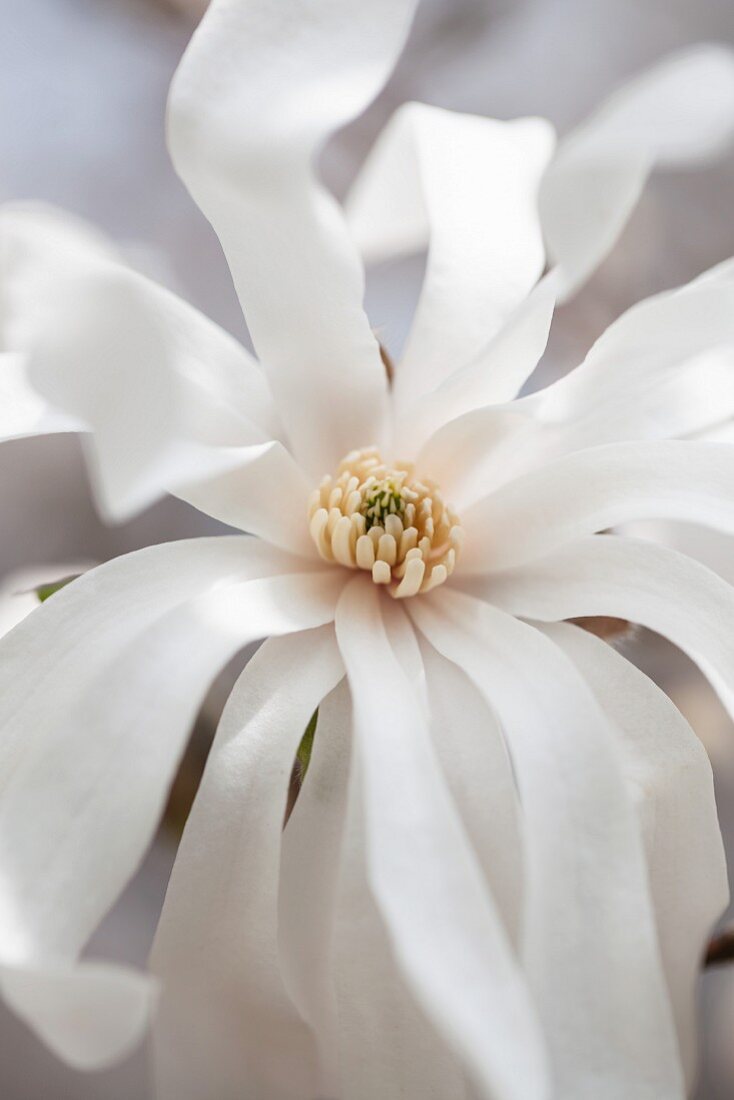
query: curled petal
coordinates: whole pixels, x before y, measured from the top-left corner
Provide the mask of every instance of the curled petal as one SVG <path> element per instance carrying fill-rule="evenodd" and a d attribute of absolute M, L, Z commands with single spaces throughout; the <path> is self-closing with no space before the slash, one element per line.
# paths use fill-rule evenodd
<path fill-rule="evenodd" d="M 655 165 L 678 167 L 710 159 L 725 150 L 734 136 L 734 54 L 718 46 L 700 46 L 671 56 L 615 93 L 592 117 L 561 141 L 557 154 L 544 178 L 540 193 L 540 209 L 548 250 L 557 267 L 559 287 L 566 297 L 576 290 L 613 247 L 637 201 L 648 176 Z"/>
<path fill-rule="evenodd" d="M 523 824 L 510 758 L 497 718 L 481 694 L 462 670 L 421 638 L 421 651 L 425 667 L 434 746 L 456 805 L 512 942 L 517 946 L 522 936 L 523 865 Z"/>
<path fill-rule="evenodd" d="M 220 454 L 224 464 L 230 466 L 220 474 L 179 485 L 175 494 L 207 514 L 291 552 L 316 559 L 317 553 L 306 522 L 308 500 L 312 487 L 298 464 L 282 443 L 275 441 L 238 448 L 221 449 Z"/>
<path fill-rule="evenodd" d="M 7 203 L 0 208 L 0 296 L 2 300 L 0 319 L 0 440 L 55 432 L 83 430 L 84 424 L 60 408 L 51 406 L 28 378 L 26 347 L 27 326 L 37 306 L 39 278 L 53 279 L 63 274 L 71 263 L 90 263 L 111 256 L 107 242 L 79 219 L 41 204 Z"/>
<path fill-rule="evenodd" d="M 330 621 L 342 579 L 335 574 L 301 572 L 303 561 L 280 554 L 272 547 L 241 537 L 168 544 L 133 554 L 91 571 L 59 592 L 16 627 L 0 643 L 0 721 L 3 731 L 0 764 L 0 964 L 33 971 L 50 959 L 73 966 L 87 940 L 135 870 L 153 834 L 194 716 L 214 675 L 243 645 L 271 633 L 288 633 Z"/>
<path fill-rule="evenodd" d="M 27 360 L 32 387 L 55 408 L 95 433 L 85 441 L 90 452 L 93 483 L 102 512 L 116 519 L 126 518 L 166 491 L 230 470 L 234 461 L 231 449 L 276 440 L 283 434 L 265 378 L 258 364 L 233 338 L 173 294 L 121 264 L 110 250 L 94 249 L 63 232 L 65 219 L 54 211 L 11 208 L 5 211 L 3 226 L 14 244 L 17 259 L 9 276 L 13 344 Z"/>
<path fill-rule="evenodd" d="M 82 425 L 71 417 L 50 406 L 32 386 L 27 375 L 27 365 L 24 355 L 0 351 L 0 440 L 5 440 L 52 433 L 81 430 Z"/>
<path fill-rule="evenodd" d="M 383 85 L 407 35 L 417 0 L 376 0 L 367 6 L 357 0 L 317 0 L 313 3 L 213 0 L 174 77 L 169 104 L 169 144 L 176 168 L 222 242 L 258 355 L 267 366 L 295 455 L 318 477 L 359 442 L 379 442 L 388 390 L 378 347 L 362 308 L 363 276 L 360 261 L 336 204 L 315 179 L 312 162 L 329 135 L 362 111 Z"/>
<path fill-rule="evenodd" d="M 322 1095 L 318 1054 L 313 1036 L 286 987 L 278 956 L 278 900 L 283 819 L 289 780 L 300 737 L 312 713 L 344 675 L 331 627 L 266 642 L 242 673 L 225 708 L 198 793 L 176 859 L 152 955 L 152 967 L 164 983 L 156 1040 L 159 1094 L 164 1098 L 267 1096 L 279 1100 L 299 1100 L 304 1095 Z"/>
<path fill-rule="evenodd" d="M 77 964 L 43 958 L 33 965 L 13 966 L 0 965 L 0 992 L 6 1002 L 42 1039 L 59 1058 L 80 1070 L 93 1070 L 117 1061 L 133 1050 L 143 1038 L 156 1006 L 158 991 L 157 982 L 150 976 L 122 966 L 88 961 Z"/>
<path fill-rule="evenodd" d="M 611 724 L 572 663 L 537 630 L 483 603 L 448 589 L 411 602 L 410 615 L 434 647 L 463 669 L 496 712 L 512 755 L 521 800 L 526 870 L 522 956 L 548 1039 L 556 1095 L 582 1100 L 590 1097 L 683 1097 L 683 1086 L 670 1008 L 661 968 L 641 839 L 615 747 Z"/>
<path fill-rule="evenodd" d="M 357 578 L 345 588 L 336 616 L 337 637 L 347 671 L 354 705 L 355 753 L 362 780 L 368 877 L 373 895 L 391 937 L 397 961 L 413 993 L 430 1020 L 452 1046 L 482 1090 L 499 1098 L 548 1096 L 544 1049 L 534 1010 L 500 918 L 446 786 L 431 742 L 425 712 L 391 645 L 380 614 L 381 596 L 374 585 Z"/>
<path fill-rule="evenodd" d="M 427 232 L 430 242 L 427 270 L 413 327 L 395 377 L 396 400 L 409 417 L 414 402 L 480 353 L 534 284 L 543 269 L 544 253 L 537 210 L 537 193 L 541 176 L 552 152 L 554 137 L 551 126 L 540 118 L 502 122 L 411 103 L 399 110 L 383 132 L 354 186 L 347 205 L 352 232 L 370 258 L 395 251 L 396 245 L 422 244 Z"/>
<path fill-rule="evenodd" d="M 585 616 L 609 616 L 637 623 L 663 635 L 691 657 L 709 679 L 730 712 L 734 715 L 734 636 L 730 628 L 734 617 L 734 588 L 704 566 L 675 551 L 654 544 L 620 536 L 595 535 L 579 541 L 537 562 L 481 580 L 468 579 L 467 584 L 497 605 L 517 615 L 544 621 L 556 621 Z"/>
<path fill-rule="evenodd" d="M 627 780 L 633 790 L 642 827 L 661 951 L 689 1090 L 692 1086 L 696 1059 L 696 994 L 701 960 L 710 931 L 728 902 L 726 863 L 717 816 L 710 762 L 702 745 L 677 708 L 657 686 L 614 649 L 585 631 L 566 624 L 555 624 L 544 629 L 575 663 L 613 722 Z"/>
<path fill-rule="evenodd" d="M 616 440 L 687 435 L 705 429 L 734 413 L 734 279 L 724 278 L 720 266 L 680 288 L 645 299 L 624 313 L 594 344 L 582 364 L 557 382 L 520 402 L 518 411 L 532 414 L 548 431 L 550 444 L 561 452 Z"/>
<path fill-rule="evenodd" d="M 427 1100 L 476 1100 L 477 1094 L 467 1080 L 466 1071 L 452 1048 L 419 1007 L 395 957 L 390 938 L 374 898 L 367 878 L 365 825 L 361 783 L 358 767 L 352 767 L 346 828 L 342 849 L 336 916 L 334 954 L 339 1003 L 339 1027 L 340 1079 L 335 1095 L 353 1100 L 404 1100 L 415 1097 Z"/>
<path fill-rule="evenodd" d="M 513 401 L 538 364 L 546 347 L 555 303 L 555 294 L 552 282 L 547 278 L 542 280 L 519 306 L 481 352 L 463 367 L 455 371 L 437 388 L 416 403 L 400 426 L 401 436 L 415 449 L 425 448 L 430 452 L 435 435 L 440 448 L 443 436 L 441 428 L 447 427 L 447 435 L 451 435 L 451 423 L 476 410 Z"/>
<path fill-rule="evenodd" d="M 346 683 L 342 682 L 319 706 L 317 726 L 309 766 L 284 834 L 282 846 L 278 930 L 279 954 L 284 983 L 301 1014 L 316 1034 L 320 1052 L 323 1077 L 322 1089 L 325 1095 L 340 1095 L 337 1080 L 341 1058 L 338 1046 L 339 1009 L 337 1005 L 337 976 L 335 968 L 335 941 L 341 853 L 344 837 L 351 750 L 351 702 Z"/>
<path fill-rule="evenodd" d="M 598 339 L 580 366 L 543 390 L 505 405 L 475 408 L 446 423 L 427 440 L 418 459 L 422 467 L 448 469 L 448 476 L 442 475 L 442 485 L 457 508 L 463 510 L 502 485 L 563 455 L 615 442 L 686 437 L 703 433 L 734 418 L 734 287 L 729 264 L 721 265 L 679 289 L 649 298 L 626 312 Z"/>
<path fill-rule="evenodd" d="M 734 483 L 730 445 L 676 440 L 659 440 L 650 442 L 616 443 L 572 453 L 520 477 L 461 513 L 466 539 L 459 565 L 462 571 L 481 573 L 513 568 L 549 553 L 578 538 L 636 519 L 670 518 L 699 523 L 734 534 Z"/>

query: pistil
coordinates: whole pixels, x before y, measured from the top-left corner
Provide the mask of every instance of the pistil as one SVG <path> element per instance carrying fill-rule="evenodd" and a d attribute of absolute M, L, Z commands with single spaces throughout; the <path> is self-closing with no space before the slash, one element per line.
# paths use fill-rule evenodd
<path fill-rule="evenodd" d="M 323 559 L 346 567 L 370 572 L 374 583 L 385 586 L 393 597 L 403 598 L 431 590 L 444 582 L 453 571 L 462 538 L 462 531 L 455 513 L 444 501 L 436 483 L 415 477 L 412 465 L 400 462 L 388 468 L 375 447 L 352 452 L 342 461 L 335 476 L 326 476 L 310 497 L 308 513 L 310 532 Z"/>

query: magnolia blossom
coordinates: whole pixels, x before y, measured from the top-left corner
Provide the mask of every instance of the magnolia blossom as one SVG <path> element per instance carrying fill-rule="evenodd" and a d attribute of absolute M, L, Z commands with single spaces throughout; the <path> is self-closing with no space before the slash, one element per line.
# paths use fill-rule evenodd
<path fill-rule="evenodd" d="M 696 659 L 728 705 L 734 685 L 733 590 L 712 572 L 666 548 L 605 532 L 634 519 L 678 518 L 730 532 L 734 524 L 730 446 L 689 438 L 734 413 L 734 284 L 727 266 L 625 313 L 567 377 L 530 397 L 517 397 L 543 353 L 556 297 L 571 291 L 612 244 L 655 157 L 672 162 L 713 152 L 730 135 L 734 79 L 729 57 L 714 50 L 674 60 L 615 101 L 552 156 L 552 129 L 539 118 L 500 123 L 411 105 L 390 126 L 353 190 L 347 221 L 313 176 L 313 157 L 330 133 L 358 113 L 381 88 L 408 32 L 413 0 L 291 2 L 213 1 L 173 81 L 168 134 L 176 167 L 221 238 L 260 361 L 185 304 L 119 264 L 103 241 L 59 227 L 50 213 L 10 213 L 9 347 L 43 399 L 91 435 L 97 493 L 113 515 L 141 507 L 166 488 L 244 533 L 149 547 L 94 569 L 53 596 L 0 642 L 0 987 L 6 1000 L 62 1058 L 87 1069 L 120 1057 L 139 1039 L 154 1011 L 159 1095 L 294 1100 L 680 1098 L 693 1070 L 693 992 L 702 944 L 728 893 L 708 760 L 691 730 L 666 697 L 614 649 L 569 619 L 616 616 L 660 631 Z M 198 705 L 214 674 L 249 641 L 267 638 L 232 690 L 181 842 L 146 975 L 82 956 L 90 935 L 137 867 L 154 831 Z M 356 242 L 375 255 L 421 246 L 430 235 L 429 262 L 412 332 L 391 380 L 362 307 L 363 275 Z M 287 786 L 301 737 L 318 710 L 311 762 L 284 829 Z"/>

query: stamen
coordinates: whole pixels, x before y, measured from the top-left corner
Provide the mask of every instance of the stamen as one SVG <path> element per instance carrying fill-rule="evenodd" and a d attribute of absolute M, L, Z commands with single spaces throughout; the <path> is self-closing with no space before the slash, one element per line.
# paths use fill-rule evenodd
<path fill-rule="evenodd" d="M 457 517 L 433 482 L 415 479 L 412 465 L 403 462 L 387 468 L 376 448 L 368 448 L 347 454 L 334 477 L 325 477 L 310 496 L 308 515 L 310 533 L 324 560 L 370 573 L 375 584 L 385 586 L 394 598 L 404 598 L 428 591 L 443 583 L 453 571 L 464 534 Z"/>

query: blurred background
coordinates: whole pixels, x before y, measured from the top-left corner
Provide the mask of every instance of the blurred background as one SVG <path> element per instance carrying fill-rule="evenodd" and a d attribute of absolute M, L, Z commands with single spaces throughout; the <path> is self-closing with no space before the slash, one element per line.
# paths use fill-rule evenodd
<path fill-rule="evenodd" d="M 163 122 L 167 85 L 206 0 L 3 0 L 0 45 L 0 200 L 33 198 L 57 203 L 95 222 L 122 244 L 133 263 L 168 284 L 237 335 L 246 335 L 218 242 L 174 176 L 165 152 Z M 673 49 L 708 39 L 734 44 L 734 4 L 729 0 L 423 0 L 413 36 L 390 84 L 368 113 L 333 142 L 324 157 L 324 172 L 336 192 L 342 194 L 377 133 L 395 107 L 408 98 L 502 118 L 526 114 L 544 114 L 564 133 L 621 80 Z M 734 157 L 700 172 L 655 175 L 617 249 L 582 294 L 559 312 L 543 369 L 549 377 L 575 365 L 610 321 L 638 298 L 686 281 L 734 251 Z M 121 528 L 105 528 L 94 515 L 77 440 L 61 436 L 5 443 L 0 454 L 0 584 L 16 569 L 32 567 L 53 576 L 57 562 L 101 561 L 144 544 L 211 531 L 212 523 L 178 501 L 167 500 Z M 180 822 L 228 681 L 226 673 L 203 709 L 193 749 L 179 780 L 167 822 L 140 872 L 96 936 L 90 952 L 143 964 L 149 949 Z M 17 1021 L 0 1009 L 0 1097 L 10 1100 L 148 1100 L 145 1050 L 114 1071 L 82 1077 L 60 1067 Z M 734 857 L 734 734 L 714 697 L 688 663 L 658 639 L 642 635 L 627 646 L 632 656 L 669 691 L 706 743 L 714 765 L 720 814 L 732 864 Z M 729 1100 L 734 1094 L 734 966 L 706 972 L 702 985 L 702 1066 L 697 1100 Z M 409 260 L 384 266 L 369 275 L 367 308 L 388 349 L 399 351 L 418 291 L 422 263 Z M 734 577 L 734 563 L 722 545 L 719 564 Z"/>

